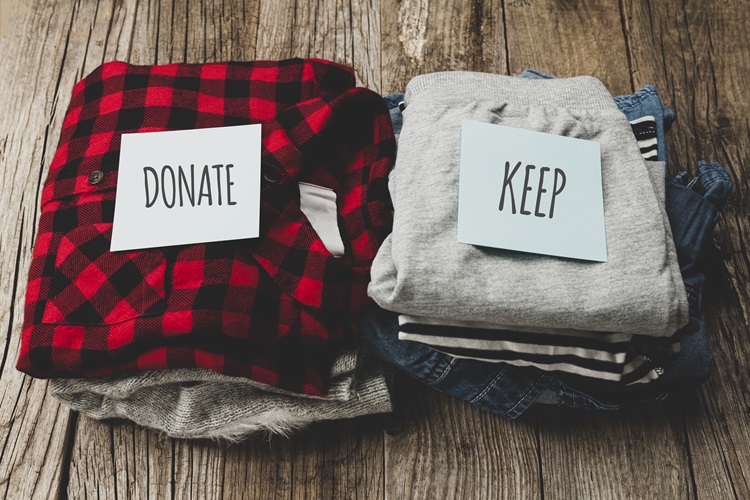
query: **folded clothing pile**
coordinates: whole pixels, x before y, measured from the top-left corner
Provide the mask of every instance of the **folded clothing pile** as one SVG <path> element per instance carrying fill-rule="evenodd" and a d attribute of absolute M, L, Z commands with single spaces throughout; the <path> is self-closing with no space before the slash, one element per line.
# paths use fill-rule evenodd
<path fill-rule="evenodd" d="M 652 87 L 615 98 L 593 77 L 560 79 L 532 70 L 517 77 L 461 72 L 438 73 L 414 78 L 404 94 L 383 98 L 355 85 L 351 69 L 324 60 L 294 59 L 274 62 L 134 66 L 116 62 L 104 64 L 76 85 L 44 188 L 38 235 L 29 276 L 19 369 L 35 377 L 53 378 L 48 388 L 54 397 L 94 418 L 121 417 L 176 437 L 238 439 L 260 430 L 286 434 L 309 423 L 391 411 L 391 401 L 381 359 L 440 390 L 492 412 L 514 419 L 535 403 L 614 410 L 706 379 L 712 361 L 700 299 L 704 249 L 732 184 L 719 165 L 700 162 L 696 179 L 666 174 L 666 132 L 675 116 Z M 467 119 L 599 142 L 608 262 L 591 262 L 468 245 L 456 241 L 461 122 Z M 262 124 L 260 234 L 259 238 L 122 252 L 110 252 L 121 134 L 242 125 Z"/>
<path fill-rule="evenodd" d="M 294 59 L 280 62 L 229 63 L 134 66 L 117 62 L 104 64 L 76 85 L 44 188 L 38 236 L 31 265 L 18 369 L 33 376 L 58 379 L 51 384 L 52 394 L 95 417 L 123 416 L 178 436 L 235 438 L 258 428 L 285 431 L 313 420 L 339 418 L 390 410 L 390 402 L 381 366 L 355 347 L 361 312 L 369 300 L 366 293 L 371 263 L 393 222 L 386 180 L 395 156 L 395 142 L 388 112 L 379 95 L 355 86 L 353 70 L 327 61 Z M 262 124 L 262 172 L 260 238 L 123 252 L 110 252 L 121 134 L 127 133 L 242 125 Z"/>
<path fill-rule="evenodd" d="M 618 408 L 637 400 L 659 397 L 669 390 L 706 379 L 711 360 L 699 301 L 703 275 L 701 255 L 731 185 L 720 165 L 699 163 L 699 177 L 687 185 L 686 175 L 666 178 L 665 132 L 674 118 L 674 111 L 662 106 L 655 88 L 647 87 L 630 96 L 612 97 L 598 80 L 588 77 L 557 79 L 540 72 L 527 71 L 519 77 L 457 72 L 419 76 L 409 83 L 406 94 L 386 97 L 399 140 L 398 158 L 389 182 L 395 209 L 394 230 L 376 256 L 369 293 L 386 310 L 370 310 L 364 338 L 381 358 L 436 388 L 488 410 L 514 419 L 534 402 L 603 409 Z M 594 263 L 478 247 L 457 243 L 456 232 L 461 121 L 467 119 L 501 124 L 600 142 L 608 263 Z"/>

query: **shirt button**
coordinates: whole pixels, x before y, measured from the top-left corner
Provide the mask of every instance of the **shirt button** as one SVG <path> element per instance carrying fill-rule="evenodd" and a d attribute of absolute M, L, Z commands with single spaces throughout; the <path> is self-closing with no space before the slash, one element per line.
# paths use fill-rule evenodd
<path fill-rule="evenodd" d="M 91 185 L 95 185 L 99 183 L 103 180 L 104 174 L 101 170 L 96 170 L 90 173 L 88 180 Z"/>
<path fill-rule="evenodd" d="M 270 168 L 263 168 L 263 177 L 267 182 L 272 183 L 276 183 L 280 181 L 282 177 L 280 173 L 277 172 Z"/>

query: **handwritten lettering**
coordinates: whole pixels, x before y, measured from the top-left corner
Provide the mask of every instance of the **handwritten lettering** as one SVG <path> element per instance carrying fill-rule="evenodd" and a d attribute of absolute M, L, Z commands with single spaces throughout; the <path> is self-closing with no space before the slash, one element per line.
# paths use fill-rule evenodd
<path fill-rule="evenodd" d="M 196 178 L 195 165 L 191 164 L 189 168 L 179 165 L 175 168 L 170 165 L 163 165 L 159 171 L 151 166 L 143 166 L 145 203 L 145 208 L 152 208 L 160 198 L 164 206 L 169 209 L 186 206 L 194 207 L 199 206 L 213 206 L 215 199 L 218 206 L 227 205 L 238 205 L 232 198 L 232 188 L 235 184 L 231 179 L 230 169 L 235 166 L 231 164 L 225 164 L 205 165 L 199 173 L 200 177 L 198 191 L 196 196 Z M 210 169 L 215 170 L 215 176 L 210 175 Z M 222 169 L 224 173 L 222 183 Z"/>
<path fill-rule="evenodd" d="M 537 217 L 547 217 L 553 219 L 556 199 L 564 190 L 566 183 L 566 174 L 561 168 L 554 168 L 551 193 L 549 203 L 548 214 L 541 212 L 543 194 L 550 192 L 545 186 L 545 173 L 552 170 L 548 167 L 540 167 L 538 175 L 538 181 L 536 185 L 536 198 L 533 215 Z M 510 198 L 510 208 L 511 214 L 517 214 L 514 191 L 514 177 L 523 164 L 518 161 L 511 171 L 511 162 L 506 161 L 498 208 L 499 212 L 505 210 L 506 199 Z M 527 198 L 533 199 L 534 183 L 532 177 L 534 176 L 533 171 L 538 170 L 535 165 L 529 164 L 525 166 L 525 173 L 522 186 L 520 207 L 519 214 L 524 215 L 532 215 L 531 211 L 526 209 Z"/>

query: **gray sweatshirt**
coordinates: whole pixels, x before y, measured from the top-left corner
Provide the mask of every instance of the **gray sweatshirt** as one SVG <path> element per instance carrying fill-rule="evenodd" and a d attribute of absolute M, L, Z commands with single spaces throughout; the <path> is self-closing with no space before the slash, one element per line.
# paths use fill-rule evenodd
<path fill-rule="evenodd" d="M 599 80 L 589 77 L 548 80 L 529 80 L 481 73 L 447 72 L 415 77 L 407 86 L 404 120 L 396 163 L 389 182 L 395 212 L 394 228 L 374 259 L 369 293 L 378 304 L 387 309 L 411 315 L 490 323 L 504 328 L 519 327 L 628 333 L 658 336 L 669 336 L 688 321 L 688 305 L 666 214 L 657 197 L 627 118 L 618 110 L 610 94 Z M 608 263 L 590 262 L 481 247 L 456 242 L 461 123 L 465 119 L 499 124 L 600 142 Z"/>

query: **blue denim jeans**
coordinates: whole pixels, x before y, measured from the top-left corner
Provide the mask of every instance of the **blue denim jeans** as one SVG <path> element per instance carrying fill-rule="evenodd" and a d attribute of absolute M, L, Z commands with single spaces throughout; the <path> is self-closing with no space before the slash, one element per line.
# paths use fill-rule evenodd
<path fill-rule="evenodd" d="M 404 94 L 394 94 L 383 98 L 385 103 L 389 110 L 390 116 L 396 137 L 399 135 L 403 125 L 403 120 L 402 111 L 398 105 L 404 100 Z"/>
<path fill-rule="evenodd" d="M 666 210 L 671 223 L 684 280 L 690 301 L 691 317 L 689 324 L 679 332 L 681 350 L 663 377 L 652 383 L 623 388 L 606 383 L 581 386 L 560 376 L 532 368 L 523 369 L 507 365 L 455 358 L 419 343 L 399 341 L 398 336 L 398 314 L 373 306 L 364 316 L 362 334 L 365 342 L 378 357 L 423 382 L 454 397 L 468 401 L 481 409 L 513 419 L 519 416 L 534 403 L 593 409 L 618 409 L 634 401 L 657 398 L 671 389 L 701 382 L 708 376 L 712 358 L 708 343 L 707 331 L 700 305 L 700 292 L 704 277 L 701 255 L 731 186 L 730 180 L 719 164 L 699 162 L 697 177 L 688 184 L 686 172 L 666 180 Z M 666 161 L 665 131 L 674 119 L 674 111 L 662 105 L 654 87 L 645 87 L 631 96 L 616 96 L 615 101 L 630 120 L 649 115 L 655 117 L 657 125 L 658 160 Z M 384 98 L 390 112 L 396 134 L 400 133 L 402 118 L 399 104 L 403 99 L 403 93 Z M 551 78 L 543 73 L 527 69 L 520 77 L 533 78 Z"/>

